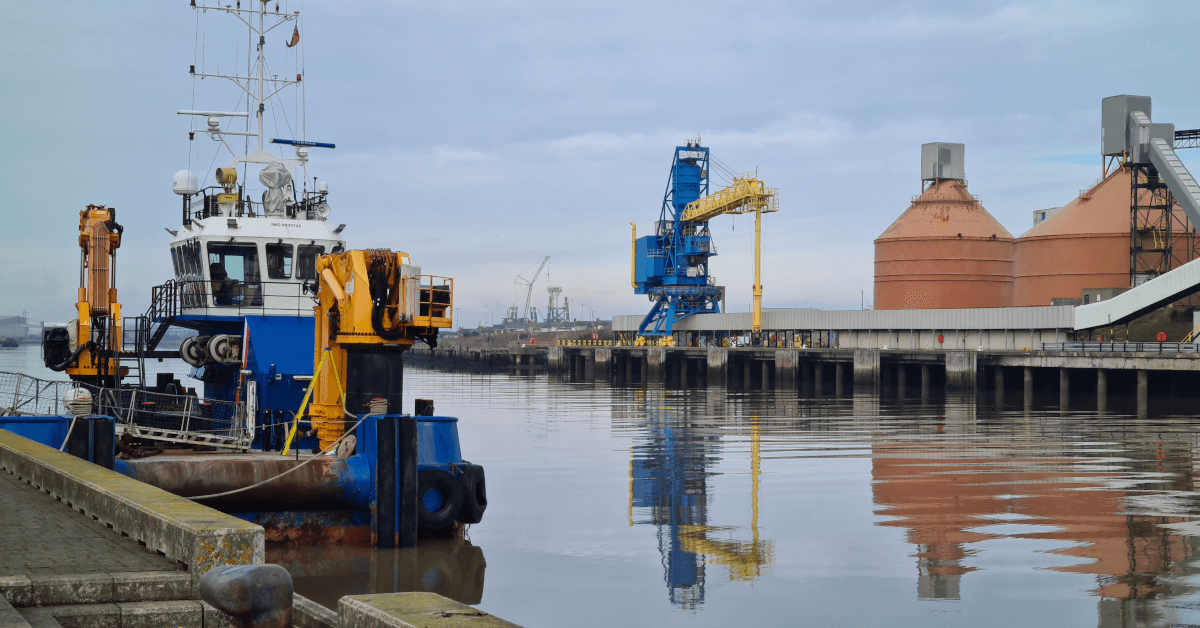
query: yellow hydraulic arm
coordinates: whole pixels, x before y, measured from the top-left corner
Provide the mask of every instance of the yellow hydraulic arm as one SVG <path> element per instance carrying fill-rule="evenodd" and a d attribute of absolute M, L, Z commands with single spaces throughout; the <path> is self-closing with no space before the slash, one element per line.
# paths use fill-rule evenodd
<path fill-rule="evenodd" d="M 764 182 L 748 175 L 734 179 L 731 185 L 715 193 L 688 204 L 682 213 L 681 220 L 689 222 L 704 222 L 724 214 L 736 214 L 755 213 L 755 273 L 753 291 L 753 317 L 752 322 L 753 332 L 757 333 L 761 331 L 761 299 L 762 295 L 761 274 L 761 214 L 778 211 L 777 189 L 765 187 Z"/>
<path fill-rule="evenodd" d="M 422 274 L 419 267 L 412 265 L 407 253 L 379 249 L 350 251 L 319 257 L 316 266 L 320 279 L 315 316 L 314 378 L 311 385 L 312 400 L 308 411 L 323 449 L 344 434 L 346 415 L 367 414 L 372 399 L 388 402 L 388 413 L 398 413 L 402 382 L 401 353 L 420 339 L 435 347 L 438 331 L 452 327 L 453 297 L 453 279 Z"/>
<path fill-rule="evenodd" d="M 80 214 L 78 243 L 81 249 L 81 269 L 77 301 L 77 318 L 74 322 L 76 359 L 63 369 L 72 379 L 93 382 L 103 385 L 115 385 L 117 362 L 116 357 L 122 346 L 122 330 L 121 307 L 117 300 L 117 290 L 115 286 L 115 269 L 116 251 L 121 243 L 122 228 L 115 220 L 115 209 L 89 204 Z"/>

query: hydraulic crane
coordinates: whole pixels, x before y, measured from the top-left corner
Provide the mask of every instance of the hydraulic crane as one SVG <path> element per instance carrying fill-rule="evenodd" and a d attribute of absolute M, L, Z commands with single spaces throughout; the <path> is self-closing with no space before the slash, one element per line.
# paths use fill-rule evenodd
<path fill-rule="evenodd" d="M 638 238 L 633 224 L 632 282 L 636 294 L 647 294 L 654 305 L 639 327 L 638 336 L 670 336 L 675 322 L 696 313 L 719 313 L 722 290 L 708 273 L 709 258 L 716 255 L 707 221 L 720 215 L 756 213 L 755 266 L 753 332 L 761 332 L 761 214 L 777 211 L 777 191 L 751 175 L 735 177 L 732 184 L 712 195 L 708 195 L 710 152 L 698 139 L 676 149 L 661 212 L 653 235 Z"/>
<path fill-rule="evenodd" d="M 345 431 L 347 415 L 360 415 L 369 412 L 373 401 L 384 402 L 391 412 L 400 412 L 403 377 L 402 353 L 420 339 L 434 348 L 439 330 L 451 328 L 452 322 L 453 280 L 448 278 L 422 275 L 420 267 L 411 264 L 408 254 L 381 249 L 349 251 L 320 257 L 316 266 L 320 279 L 318 303 L 315 307 L 315 340 L 313 396 L 309 412 L 322 448 L 331 444 Z"/>
<path fill-rule="evenodd" d="M 65 371 L 72 380 L 103 386 L 118 387 L 121 376 L 119 358 L 123 342 L 123 322 L 115 284 L 116 250 L 120 247 L 123 228 L 115 221 L 115 209 L 89 204 L 80 214 L 78 243 L 81 249 L 80 282 L 76 307 L 78 316 L 67 327 L 49 330 L 43 342 L 45 364 L 54 371 Z"/>

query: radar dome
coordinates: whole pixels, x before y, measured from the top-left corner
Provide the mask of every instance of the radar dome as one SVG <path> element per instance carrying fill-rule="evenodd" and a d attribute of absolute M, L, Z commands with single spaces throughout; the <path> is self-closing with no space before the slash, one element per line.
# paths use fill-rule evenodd
<path fill-rule="evenodd" d="M 182 170 L 177 172 L 174 176 L 172 191 L 179 195 L 192 195 L 198 193 L 198 183 L 196 175 L 187 170 Z"/>

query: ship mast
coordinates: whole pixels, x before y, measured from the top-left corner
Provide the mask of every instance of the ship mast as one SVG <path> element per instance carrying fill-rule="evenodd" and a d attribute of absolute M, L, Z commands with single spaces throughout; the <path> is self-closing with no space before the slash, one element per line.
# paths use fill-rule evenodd
<path fill-rule="evenodd" d="M 222 142 L 239 162 L 263 163 L 280 160 L 264 153 L 264 131 L 265 101 L 274 96 L 287 87 L 299 85 L 303 75 L 297 74 L 294 80 L 266 76 L 265 45 L 265 35 L 279 26 L 298 19 L 299 11 L 288 13 L 280 12 L 277 0 L 274 11 L 268 11 L 269 0 L 258 0 L 259 8 L 241 9 L 241 0 L 235 5 L 197 5 L 196 0 L 192 0 L 192 8 L 206 12 L 210 10 L 228 13 L 243 22 L 258 39 L 256 48 L 257 56 L 253 76 L 245 76 L 199 72 L 192 66 L 189 72 L 194 76 L 202 78 L 223 78 L 231 81 L 244 91 L 250 103 L 256 105 L 254 114 L 257 119 L 256 131 L 234 131 L 220 128 L 220 117 L 248 117 L 248 113 L 201 110 L 180 110 L 178 114 L 208 116 L 208 132 L 214 139 Z M 253 154 L 239 157 L 225 140 L 225 136 L 247 136 L 256 138 L 256 150 Z M 275 18 L 274 23 L 268 24 L 267 17 Z M 253 8 L 255 0 L 248 0 Z"/>

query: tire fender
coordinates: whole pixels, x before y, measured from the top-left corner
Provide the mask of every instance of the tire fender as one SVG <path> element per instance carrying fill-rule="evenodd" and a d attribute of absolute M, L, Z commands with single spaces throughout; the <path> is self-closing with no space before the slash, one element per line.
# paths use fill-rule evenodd
<path fill-rule="evenodd" d="M 487 506 L 486 485 L 484 467 L 468 463 L 463 465 L 462 475 L 459 479 L 463 488 L 462 522 L 468 524 L 480 523 Z"/>
<path fill-rule="evenodd" d="M 447 471 L 435 468 L 430 468 L 419 471 L 418 476 L 417 504 L 418 510 L 418 522 L 422 527 L 432 530 L 444 528 L 456 520 L 462 510 L 463 502 L 463 486 Z M 441 507 L 433 513 L 426 509 L 424 497 L 429 490 L 439 490 L 445 498 Z"/>

